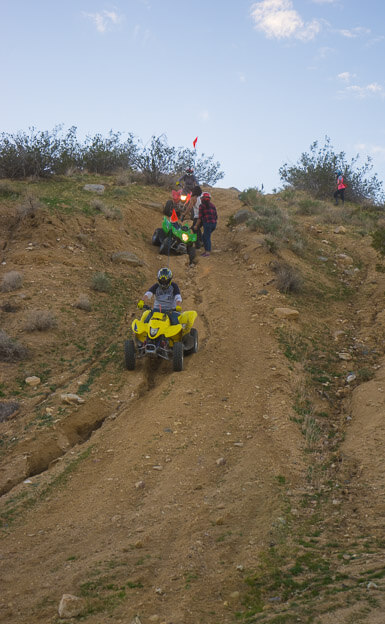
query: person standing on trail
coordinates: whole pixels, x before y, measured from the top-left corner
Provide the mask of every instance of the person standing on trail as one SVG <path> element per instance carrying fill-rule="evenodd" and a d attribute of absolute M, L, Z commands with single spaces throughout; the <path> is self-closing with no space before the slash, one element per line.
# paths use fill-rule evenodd
<path fill-rule="evenodd" d="M 333 196 L 335 200 L 335 205 L 338 205 L 338 199 L 340 198 L 342 202 L 343 206 L 344 204 L 344 195 L 345 189 L 347 185 L 345 184 L 343 175 L 341 170 L 337 170 L 339 171 L 336 171 L 336 187 Z"/>
<path fill-rule="evenodd" d="M 173 274 L 169 268 L 165 267 L 159 270 L 157 276 L 157 282 L 147 290 L 142 299 L 138 301 L 137 307 L 141 309 L 145 306 L 149 306 L 153 295 L 155 298 L 152 312 L 145 318 L 147 323 L 150 319 L 153 312 L 163 312 L 167 313 L 170 319 L 171 325 L 176 325 L 179 321 L 179 315 L 182 310 L 182 299 L 179 287 L 176 283 L 172 281 Z"/>
<path fill-rule="evenodd" d="M 194 169 L 191 167 L 187 167 L 185 171 L 185 174 L 178 180 L 176 184 L 178 185 L 182 185 L 183 190 L 187 193 L 188 193 L 192 192 L 193 188 L 198 185 L 198 181 L 195 175 L 194 174 Z"/>
<path fill-rule="evenodd" d="M 208 192 L 204 192 L 201 196 L 201 203 L 200 203 L 198 219 L 193 230 L 197 231 L 200 226 L 203 225 L 203 243 L 205 251 L 201 255 L 204 257 L 209 257 L 211 250 L 211 234 L 216 229 L 218 217 L 216 207 L 211 201 L 211 194 Z"/>
<path fill-rule="evenodd" d="M 192 226 L 193 231 L 199 218 L 199 209 L 201 201 L 202 190 L 200 186 L 197 185 L 192 189 L 191 198 L 182 216 L 182 220 L 186 218 L 192 218 L 193 221 Z M 202 234 L 200 226 L 196 231 L 197 235 L 197 240 L 195 245 L 196 249 L 200 249 L 202 245 Z"/>

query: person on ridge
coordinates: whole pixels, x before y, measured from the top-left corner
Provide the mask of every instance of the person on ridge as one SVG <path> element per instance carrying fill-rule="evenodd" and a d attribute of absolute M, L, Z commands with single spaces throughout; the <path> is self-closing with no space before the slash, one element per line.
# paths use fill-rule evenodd
<path fill-rule="evenodd" d="M 199 217 L 199 209 L 201 201 L 202 190 L 200 186 L 198 185 L 192 189 L 191 198 L 182 216 L 182 220 L 186 218 L 192 218 L 193 221 L 192 226 L 193 231 Z M 195 245 L 196 249 L 200 249 L 202 245 L 202 234 L 200 226 L 196 231 L 197 235 L 197 240 Z"/>
<path fill-rule="evenodd" d="M 183 190 L 187 192 L 188 193 L 192 192 L 193 188 L 198 185 L 198 181 L 195 175 L 194 174 L 194 169 L 191 167 L 187 167 L 185 171 L 185 174 L 178 180 L 176 184 L 178 185 L 182 185 Z"/>
<path fill-rule="evenodd" d="M 196 232 L 201 225 L 203 226 L 203 234 L 202 238 L 205 251 L 201 255 L 209 258 L 211 250 L 211 234 L 216 229 L 217 223 L 217 211 L 215 206 L 211 201 L 211 194 L 208 192 L 204 192 L 201 196 L 201 203 L 200 203 L 198 219 L 193 229 Z"/>
<path fill-rule="evenodd" d="M 338 199 L 340 198 L 342 202 L 343 206 L 344 204 L 344 194 L 346 186 L 343 175 L 341 170 L 337 170 L 336 173 L 336 188 L 334 193 L 333 196 L 335 200 L 335 205 L 338 205 Z"/>
<path fill-rule="evenodd" d="M 176 283 L 172 281 L 172 272 L 169 268 L 165 267 L 159 270 L 157 276 L 157 282 L 150 287 L 145 293 L 142 300 L 139 300 L 137 305 L 141 310 L 145 305 L 149 306 L 153 296 L 155 297 L 152 312 L 145 318 L 147 323 L 154 312 L 164 312 L 168 314 L 172 325 L 178 324 L 179 320 L 179 315 L 182 309 L 182 299 L 179 287 Z"/>

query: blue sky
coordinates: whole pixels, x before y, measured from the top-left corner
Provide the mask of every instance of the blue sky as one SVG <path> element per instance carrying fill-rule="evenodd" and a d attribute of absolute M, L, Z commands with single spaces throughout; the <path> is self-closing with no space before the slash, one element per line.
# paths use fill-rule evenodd
<path fill-rule="evenodd" d="M 385 182 L 385 68 L 385 3 L 381 0 L 267 0 L 253 2 L 242 0 L 128 0 L 0 0 L 2 83 L 0 102 L 0 131 L 13 133 L 33 126 L 39 130 L 50 130 L 58 124 L 77 127 L 79 138 L 98 133 L 107 134 L 109 130 L 131 132 L 145 143 L 154 135 L 166 134 L 170 145 L 192 148 L 192 140 L 198 135 L 197 152 L 213 155 L 221 164 L 226 177 L 217 185 L 242 189 L 263 184 L 267 191 L 281 187 L 278 169 L 285 162 L 294 163 L 315 139 L 323 143 L 325 135 L 329 136 L 337 152 L 345 151 L 349 159 L 358 153 L 373 156 L 374 170 Z"/>

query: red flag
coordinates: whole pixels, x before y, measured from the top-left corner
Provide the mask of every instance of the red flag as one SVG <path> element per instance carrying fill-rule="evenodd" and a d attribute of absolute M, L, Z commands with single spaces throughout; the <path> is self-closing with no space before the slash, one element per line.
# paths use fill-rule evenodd
<path fill-rule="evenodd" d="M 178 221 L 178 217 L 176 213 L 175 209 L 173 209 L 170 220 L 173 224 L 174 223 Z"/>
<path fill-rule="evenodd" d="M 196 145 L 198 138 L 199 137 L 196 137 L 193 142 L 193 146 L 195 150 L 196 149 Z"/>

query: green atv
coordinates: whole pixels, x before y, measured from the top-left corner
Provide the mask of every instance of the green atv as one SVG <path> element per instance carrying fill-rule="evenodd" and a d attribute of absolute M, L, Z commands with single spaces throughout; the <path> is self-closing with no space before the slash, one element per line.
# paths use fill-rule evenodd
<path fill-rule="evenodd" d="M 195 257 L 196 253 L 195 244 L 197 240 L 197 235 L 188 224 L 177 221 L 173 222 L 165 216 L 162 223 L 162 227 L 155 230 L 152 239 L 152 244 L 160 247 L 159 252 L 162 254 L 169 255 L 170 253 L 181 254 L 187 253 L 191 264 Z"/>

